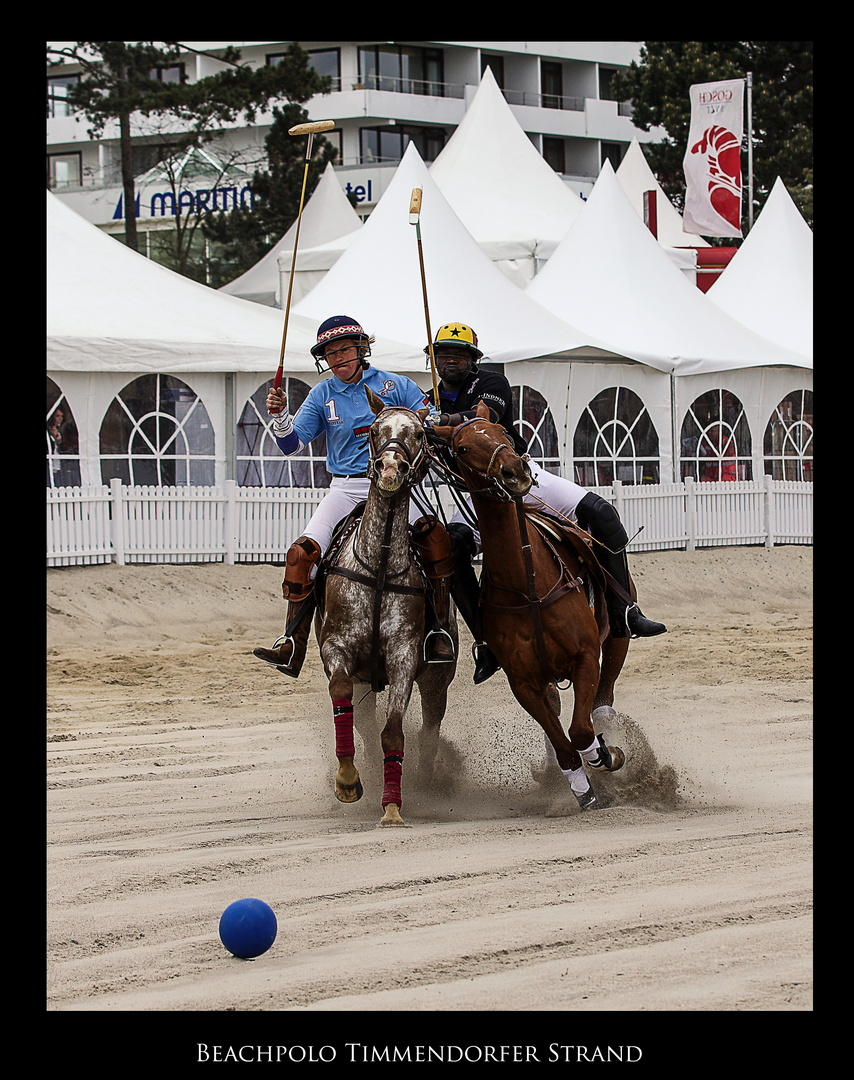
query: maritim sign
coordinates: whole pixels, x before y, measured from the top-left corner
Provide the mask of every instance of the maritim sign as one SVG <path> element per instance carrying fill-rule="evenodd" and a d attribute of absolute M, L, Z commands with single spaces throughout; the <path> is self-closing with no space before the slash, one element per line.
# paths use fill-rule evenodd
<path fill-rule="evenodd" d="M 184 185 L 176 192 L 168 184 L 149 185 L 136 191 L 135 214 L 138 223 L 166 223 L 177 216 L 184 217 L 207 211 L 229 212 L 240 207 L 254 208 L 254 198 L 248 186 L 224 183 L 216 186 L 196 186 Z M 64 202 L 88 221 L 103 228 L 123 223 L 125 219 L 122 188 L 118 187 L 74 192 L 57 192 Z"/>

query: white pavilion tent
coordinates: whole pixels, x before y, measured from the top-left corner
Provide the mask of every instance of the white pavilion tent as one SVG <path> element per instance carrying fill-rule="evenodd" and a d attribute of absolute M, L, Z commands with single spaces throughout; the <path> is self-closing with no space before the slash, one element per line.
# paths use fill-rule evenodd
<path fill-rule="evenodd" d="M 813 234 L 782 182 L 778 177 L 756 221 L 727 267 L 705 295 L 719 309 L 768 339 L 811 358 L 813 354 Z"/>
<path fill-rule="evenodd" d="M 297 247 L 297 269 L 301 268 L 301 255 L 305 251 L 355 233 L 363 223 L 345 195 L 336 176 L 333 165 L 328 163 L 313 193 L 305 202 L 299 224 L 299 239 Z M 252 267 L 237 278 L 221 287 L 220 292 L 270 306 L 284 308 L 286 304 L 289 277 L 293 262 L 293 253 L 297 230 L 296 219 L 283 237 Z M 291 299 L 293 304 L 317 280 L 295 275 Z M 285 261 L 288 275 L 282 287 L 279 258 Z"/>
<path fill-rule="evenodd" d="M 794 384 L 811 383 L 811 358 L 764 338 L 717 308 L 681 274 L 639 218 L 619 184 L 607 161 L 581 215 L 542 271 L 527 288 L 525 293 L 567 321 L 597 336 L 606 335 L 611 348 L 648 366 L 642 381 L 640 373 L 614 367 L 615 385 L 629 385 L 647 405 L 660 438 L 662 474 L 666 478 L 668 463 L 676 475 L 674 446 L 690 403 L 709 388 L 725 386 L 743 402 L 751 431 L 755 474 L 761 474 L 762 432 L 775 405 Z M 578 365 L 572 364 L 568 376 L 570 406 L 565 424 L 570 439 L 593 388 L 578 386 Z M 666 374 L 656 379 L 649 368 Z M 619 381 L 631 376 L 632 384 Z"/>
<path fill-rule="evenodd" d="M 284 312 L 219 292 L 158 265 L 100 230 L 47 192 L 47 375 L 62 392 L 79 431 L 82 483 L 100 484 L 99 430 L 106 411 L 120 390 L 143 373 L 175 375 L 202 399 L 214 429 L 218 477 L 225 466 L 224 450 L 242 406 L 277 371 L 284 327 Z M 319 378 L 309 350 L 316 340 L 317 320 L 289 313 L 284 371 L 311 385 Z M 376 347 L 390 367 L 422 378 L 424 365 L 420 349 L 396 341 L 380 340 Z"/>
<path fill-rule="evenodd" d="M 496 266 L 473 239 L 441 193 L 413 143 L 409 144 L 391 183 L 356 238 L 323 279 L 294 308 L 297 314 L 321 320 L 343 311 L 359 320 L 367 330 L 422 349 L 428 344 L 416 228 L 408 219 L 413 188 L 423 188 L 420 220 L 430 323 L 433 336 L 444 322 L 458 320 L 473 326 L 489 359 L 497 363 L 575 353 L 598 355 L 612 352 L 605 341 L 580 332 L 524 295 Z M 378 366 L 392 367 L 376 348 Z"/>
<path fill-rule="evenodd" d="M 584 203 L 555 172 L 531 142 L 504 97 L 491 71 L 487 66 L 477 90 L 460 124 L 430 167 L 430 175 L 468 232 L 509 278 L 522 287 L 535 275 L 539 263 L 548 258 L 580 213 Z"/>

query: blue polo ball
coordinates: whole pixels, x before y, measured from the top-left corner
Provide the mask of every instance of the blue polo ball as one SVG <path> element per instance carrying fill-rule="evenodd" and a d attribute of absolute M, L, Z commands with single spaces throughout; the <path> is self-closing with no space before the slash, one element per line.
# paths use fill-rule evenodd
<path fill-rule="evenodd" d="M 222 914 L 219 925 L 219 936 L 226 949 L 238 958 L 249 959 L 262 955 L 272 946 L 277 934 L 277 921 L 273 910 L 263 901 L 253 898 L 244 898 L 229 905 Z"/>

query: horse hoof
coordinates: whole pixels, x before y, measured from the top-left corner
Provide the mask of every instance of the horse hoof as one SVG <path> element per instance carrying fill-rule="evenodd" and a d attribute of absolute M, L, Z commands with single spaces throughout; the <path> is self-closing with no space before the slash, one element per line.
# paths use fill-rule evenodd
<path fill-rule="evenodd" d="M 612 747 L 609 747 L 612 759 L 612 765 L 608 771 L 614 772 L 622 768 L 626 760 L 626 756 L 622 748 L 616 746 Z"/>
<path fill-rule="evenodd" d="M 355 786 L 349 787 L 339 786 L 336 782 L 335 791 L 336 798 L 340 801 L 346 803 L 353 803 L 361 799 L 363 795 L 363 787 L 360 779 L 356 781 Z"/>
<path fill-rule="evenodd" d="M 591 787 L 585 792 L 580 794 L 576 793 L 577 800 L 582 811 L 601 809 L 602 805 Z"/>
<path fill-rule="evenodd" d="M 384 815 L 379 824 L 384 827 L 387 826 L 408 827 L 401 817 L 399 811 L 399 807 L 395 804 L 391 803 L 386 805 Z"/>
<path fill-rule="evenodd" d="M 613 707 L 606 705 L 596 708 L 591 715 L 591 720 L 594 725 L 612 723 L 616 720 L 617 714 Z"/>

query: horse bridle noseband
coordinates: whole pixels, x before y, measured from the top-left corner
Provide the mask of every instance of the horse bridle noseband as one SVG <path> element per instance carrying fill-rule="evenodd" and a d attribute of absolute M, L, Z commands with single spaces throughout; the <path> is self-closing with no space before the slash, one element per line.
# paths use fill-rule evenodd
<path fill-rule="evenodd" d="M 379 459 L 383 453 L 391 447 L 395 446 L 399 447 L 404 459 L 401 465 L 406 467 L 404 483 L 409 487 L 416 486 L 420 483 L 426 473 L 429 464 L 427 450 L 426 436 L 422 433 L 419 451 L 414 460 L 411 459 L 409 449 L 401 439 L 388 438 L 379 448 L 375 447 L 373 424 L 369 431 L 369 462 L 367 470 L 368 479 L 374 478 L 379 479 L 378 470 Z M 418 418 L 414 411 L 403 406 L 391 406 L 395 411 L 408 413 Z"/>

